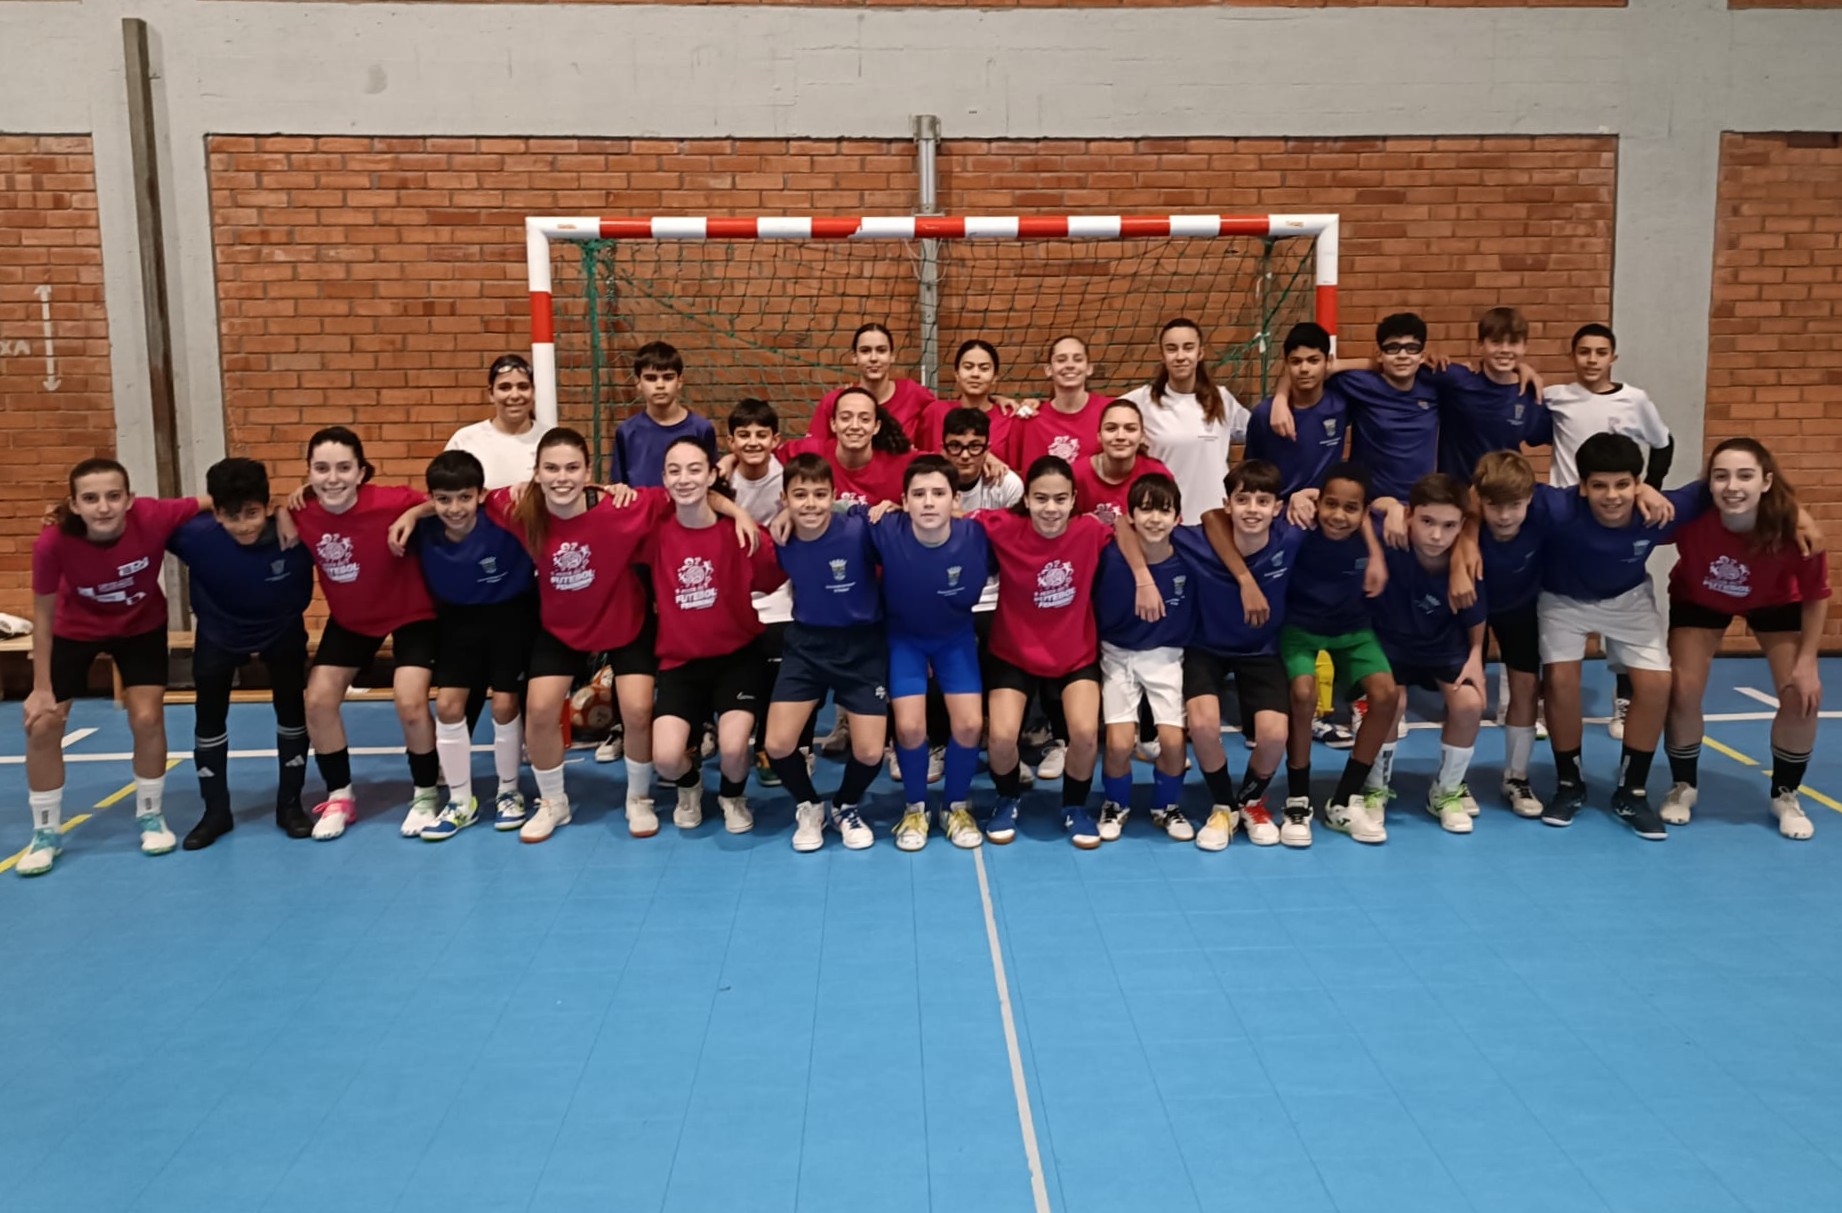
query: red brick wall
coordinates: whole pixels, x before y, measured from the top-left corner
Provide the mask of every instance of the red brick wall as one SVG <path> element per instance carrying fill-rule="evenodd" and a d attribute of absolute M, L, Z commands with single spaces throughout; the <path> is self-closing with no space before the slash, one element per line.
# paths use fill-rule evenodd
<path fill-rule="evenodd" d="M 1704 440 L 1710 446 L 1726 437 L 1750 433 L 1768 445 L 1832 540 L 1842 535 L 1842 276 L 1842 134 L 1726 134 L 1722 142 L 1708 387 Z M 1829 621 L 1829 638 L 1842 640 L 1842 611 Z"/>
<path fill-rule="evenodd" d="M 113 407 L 91 140 L 86 136 L 0 135 L 0 433 L 0 584 L 0 609 L 30 617 L 30 550 L 45 503 L 65 496 L 67 469 L 82 459 L 114 451 Z M 48 287 L 57 385 L 48 391 L 41 287 Z"/>

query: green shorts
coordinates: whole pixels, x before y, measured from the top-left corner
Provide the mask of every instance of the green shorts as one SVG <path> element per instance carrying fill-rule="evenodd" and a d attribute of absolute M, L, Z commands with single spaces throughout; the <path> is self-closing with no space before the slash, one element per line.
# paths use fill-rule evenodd
<path fill-rule="evenodd" d="M 1288 679 L 1315 676 L 1317 654 L 1321 651 L 1330 655 L 1339 683 L 1354 694 L 1366 678 L 1378 674 L 1391 674 L 1391 667 L 1374 632 L 1367 628 L 1337 636 L 1325 636 L 1287 625 L 1282 627 L 1279 637 L 1279 648 Z"/>

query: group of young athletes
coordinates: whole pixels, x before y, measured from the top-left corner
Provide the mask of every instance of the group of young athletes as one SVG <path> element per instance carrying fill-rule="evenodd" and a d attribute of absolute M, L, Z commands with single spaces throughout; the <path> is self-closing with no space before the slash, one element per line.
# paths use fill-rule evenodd
<path fill-rule="evenodd" d="M 952 399 L 895 376 L 891 334 L 867 323 L 851 339 L 859 381 L 818 401 L 805 437 L 783 441 L 775 408 L 748 398 L 727 414 L 725 452 L 712 422 L 683 405 L 683 358 L 663 342 L 637 351 L 635 385 L 644 409 L 617 428 L 611 483 L 595 484 L 593 452 L 576 430 L 534 426 L 532 369 L 513 355 L 489 368 L 491 418 L 460 430 L 415 487 L 376 484 L 359 433 L 334 425 L 309 439 L 304 486 L 278 505 L 262 464 L 230 457 L 209 469 L 204 497 L 136 499 L 118 461 L 84 460 L 34 550 L 34 687 L 24 709 L 33 835 L 17 870 L 42 875 L 60 853 L 64 723 L 97 655 L 114 659 L 134 740 L 135 805 L 145 853 L 179 846 L 163 815 L 168 637 L 160 568 L 169 551 L 188 565 L 196 626 L 194 759 L 204 811 L 182 845 L 202 849 L 233 828 L 226 717 L 236 671 L 259 658 L 272 685 L 280 768 L 275 821 L 291 838 L 337 839 L 360 814 L 341 709 L 387 638 L 413 791 L 401 834 L 438 842 L 483 819 L 537 844 L 571 821 L 563 733 L 571 694 L 597 668 L 611 676 L 626 781 L 625 824 L 634 837 L 656 835 L 655 783 L 672 787 L 672 824 L 694 830 L 704 819 L 703 756 L 718 755 L 717 806 L 730 833 L 753 829 L 749 775 L 790 793 L 795 851 L 873 845 L 865 800 L 887 754 L 903 788 L 895 845 L 919 851 L 934 825 L 958 848 L 1013 841 L 1026 784 L 1059 777 L 1063 828 L 1081 849 L 1119 837 L 1131 811 L 1133 755 L 1154 759 L 1149 820 L 1170 838 L 1224 850 L 1238 828 L 1256 845 L 1310 846 L 1315 819 L 1363 844 L 1384 842 L 1397 727 L 1411 686 L 1444 698 L 1441 758 L 1423 803 L 1448 832 L 1469 833 L 1480 808 L 1466 781 L 1485 704 L 1486 635 L 1508 672 L 1502 799 L 1514 814 L 1565 827 L 1585 804 L 1580 679 L 1589 634 L 1618 671 L 1622 754 L 1609 807 L 1642 838 L 1661 839 L 1695 808 L 1703 687 L 1724 631 L 1742 615 L 1762 645 L 1778 693 L 1769 806 L 1786 838 L 1812 836 L 1797 794 L 1819 719 L 1818 648 L 1829 591 L 1822 542 L 1766 448 L 1746 437 L 1718 443 L 1699 482 L 1660 492 L 1673 443 L 1645 393 L 1615 380 L 1612 330 L 1590 323 L 1570 343 L 1578 381 L 1546 389 L 1524 363 L 1529 330 L 1513 308 L 1481 317 L 1474 367 L 1427 358 L 1425 324 L 1409 313 L 1382 320 L 1372 360 L 1332 361 L 1329 334 L 1307 322 L 1285 335 L 1283 384 L 1250 412 L 1211 380 L 1202 326 L 1183 318 L 1163 326 L 1153 381 L 1115 400 L 1092 391 L 1086 343 L 1063 336 L 1046 349 L 1047 393 L 1021 403 L 998 393 L 998 350 L 972 339 L 955 354 Z M 1312 741 L 1331 685 L 1358 703 L 1349 757 L 1329 799 L 1313 802 Z M 812 718 L 828 696 L 842 719 L 843 777 L 828 799 L 812 783 Z M 496 782 L 487 814 L 470 771 L 473 724 L 490 707 Z M 1232 681 L 1249 758 L 1237 784 L 1224 751 L 1221 697 Z M 1655 603 L 1646 560 L 1659 545 L 1676 545 L 1667 626 Z M 1529 778 L 1540 710 L 1553 745 L 1556 781 L 1544 802 Z M 1054 737 L 1033 774 L 1019 751 L 1033 703 Z M 305 624 L 315 568 L 329 615 L 311 661 Z M 1646 787 L 1660 733 L 1673 783 L 1659 808 Z M 1183 803 L 1187 747 L 1209 792 L 1206 813 Z M 971 796 L 981 746 L 996 795 L 988 806 Z M 303 798 L 309 746 L 325 789 L 310 812 Z M 1549 483 L 1540 485 L 1522 447 L 1552 447 Z M 1278 815 L 1267 804 L 1283 757 L 1287 783 Z M 528 759 L 537 795 L 527 804 L 519 772 Z"/>

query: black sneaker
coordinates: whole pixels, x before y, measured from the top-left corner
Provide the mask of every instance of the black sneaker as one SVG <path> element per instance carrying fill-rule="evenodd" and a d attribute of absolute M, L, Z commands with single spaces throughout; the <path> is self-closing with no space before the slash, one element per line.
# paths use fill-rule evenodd
<path fill-rule="evenodd" d="M 1663 840 L 1667 838 L 1667 826 L 1649 801 L 1645 793 L 1619 789 L 1613 795 L 1611 805 L 1613 812 L 1627 823 L 1639 837 L 1648 840 Z"/>
<path fill-rule="evenodd" d="M 1584 783 L 1574 784 L 1557 784 L 1555 794 L 1539 817 L 1543 824 L 1563 828 L 1571 825 L 1578 811 L 1585 803 L 1586 789 Z"/>
<path fill-rule="evenodd" d="M 311 837 L 313 830 L 313 821 L 304 811 L 299 801 L 292 799 L 278 804 L 276 810 L 276 824 L 290 839 L 305 839 Z"/>

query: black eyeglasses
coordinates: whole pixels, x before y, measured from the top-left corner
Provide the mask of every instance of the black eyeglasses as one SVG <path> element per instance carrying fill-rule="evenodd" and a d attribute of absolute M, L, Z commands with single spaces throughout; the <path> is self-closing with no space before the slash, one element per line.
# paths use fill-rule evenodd
<path fill-rule="evenodd" d="M 1424 351 L 1424 344 L 1417 342 L 1390 342 L 1382 344 L 1380 348 L 1383 353 L 1391 355 L 1402 354 L 1418 354 Z"/>
<path fill-rule="evenodd" d="M 981 440 L 975 440 L 970 442 L 960 442 L 948 441 L 943 444 L 943 452 L 950 456 L 965 456 L 983 454 L 988 450 L 989 442 Z"/>

